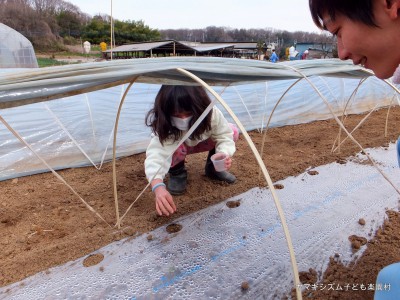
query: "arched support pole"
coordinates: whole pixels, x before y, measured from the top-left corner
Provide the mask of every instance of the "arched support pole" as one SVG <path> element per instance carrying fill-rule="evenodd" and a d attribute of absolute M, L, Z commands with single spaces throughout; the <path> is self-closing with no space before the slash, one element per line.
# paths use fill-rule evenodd
<path fill-rule="evenodd" d="M 117 134 L 120 115 L 122 108 L 123 104 L 130 89 L 133 84 L 137 79 L 139 77 L 135 77 L 129 84 L 127 88 L 124 93 L 119 105 L 114 128 L 113 149 L 113 157 L 112 161 L 113 175 L 113 189 L 115 206 L 116 216 L 116 227 L 119 229 L 121 225 L 120 222 L 119 208 L 118 199 L 117 187 L 116 168 L 116 150 Z"/>
<path fill-rule="evenodd" d="M 233 119 L 241 131 L 254 155 L 259 165 L 271 191 L 282 225 L 287 243 L 289 251 L 293 273 L 297 299 L 302 300 L 302 296 L 300 288 L 301 284 L 299 277 L 298 269 L 292 242 L 284 213 L 269 174 L 264 163 L 263 162 L 261 157 L 255 146 L 243 125 L 230 108 L 220 96 L 205 82 L 198 77 L 188 71 L 181 68 L 176 68 L 179 72 L 186 75 L 194 80 L 200 84 L 210 92 L 219 102 L 226 110 Z"/>

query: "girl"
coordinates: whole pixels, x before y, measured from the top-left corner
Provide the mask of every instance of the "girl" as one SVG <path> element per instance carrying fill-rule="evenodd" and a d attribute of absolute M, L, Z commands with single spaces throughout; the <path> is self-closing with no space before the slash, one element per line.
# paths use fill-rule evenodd
<path fill-rule="evenodd" d="M 156 209 L 158 214 L 168 216 L 176 211 L 176 207 L 171 195 L 179 195 L 185 193 L 187 181 L 187 172 L 184 165 L 186 155 L 205 151 L 209 151 L 205 167 L 206 177 L 234 184 L 236 177 L 227 171 L 216 172 L 210 157 L 217 152 L 223 152 L 227 157 L 225 164 L 226 169 L 230 169 L 232 161 L 231 157 L 235 151 L 235 144 L 239 135 L 237 127 L 227 122 L 220 110 L 214 107 L 184 143 L 173 153 L 172 157 L 168 158 L 183 136 L 196 121 L 212 101 L 204 89 L 198 86 L 175 86 L 163 85 L 156 96 L 154 107 L 146 114 L 146 125 L 151 127 L 153 135 L 146 152 L 145 171 L 147 179 L 151 182 L 152 190 L 155 194 Z M 168 187 L 162 182 L 167 172 L 169 176 Z"/>

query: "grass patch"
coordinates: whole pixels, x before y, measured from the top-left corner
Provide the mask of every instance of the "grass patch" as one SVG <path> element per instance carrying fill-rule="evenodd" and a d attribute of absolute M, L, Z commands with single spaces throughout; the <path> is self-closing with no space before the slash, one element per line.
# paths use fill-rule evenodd
<path fill-rule="evenodd" d="M 38 51 L 36 52 L 37 56 L 36 55 L 39 67 L 44 67 L 57 66 L 69 64 L 73 64 L 84 63 L 89 59 L 93 59 L 102 58 L 102 54 L 100 50 L 100 45 L 92 45 L 90 54 L 87 54 L 82 52 L 79 46 L 77 47 L 69 46 L 70 49 L 67 49 L 63 51 L 58 51 L 56 52 L 52 51 L 48 52 Z M 71 59 L 77 62 L 72 62 L 62 61 L 65 59 Z"/>
<path fill-rule="evenodd" d="M 50 56 L 52 55 L 55 56 L 68 58 L 69 57 L 79 56 L 86 57 L 101 57 L 101 55 L 100 50 L 97 54 L 96 52 L 93 53 L 94 50 L 92 49 L 90 54 L 88 54 L 80 52 L 64 51 L 48 53 L 42 53 L 38 52 L 38 54 L 46 54 Z"/>
<path fill-rule="evenodd" d="M 37 61 L 40 68 L 44 67 L 57 66 L 68 64 L 67 62 L 58 61 L 54 59 L 48 58 L 37 58 Z"/>

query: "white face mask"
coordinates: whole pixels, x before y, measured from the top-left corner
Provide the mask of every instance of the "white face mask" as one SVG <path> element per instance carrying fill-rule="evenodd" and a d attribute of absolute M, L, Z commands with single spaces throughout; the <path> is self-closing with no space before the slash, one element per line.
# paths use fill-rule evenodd
<path fill-rule="evenodd" d="M 189 129 L 189 124 L 192 118 L 192 116 L 188 116 L 190 117 L 183 118 L 175 117 L 171 117 L 171 121 L 172 125 L 180 130 L 185 131 Z"/>

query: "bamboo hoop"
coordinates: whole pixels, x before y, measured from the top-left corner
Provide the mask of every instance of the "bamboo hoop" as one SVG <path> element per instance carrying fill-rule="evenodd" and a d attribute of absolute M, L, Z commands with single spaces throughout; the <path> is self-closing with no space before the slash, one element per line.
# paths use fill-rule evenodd
<path fill-rule="evenodd" d="M 392 98 L 390 105 L 389 104 L 387 115 L 386 114 L 385 127 L 384 136 L 387 137 L 388 118 L 389 118 L 390 109 L 392 105 L 395 96 L 396 97 L 398 101 L 398 95 L 394 94 Z M 363 118 L 360 122 L 351 132 L 352 133 L 363 123 L 376 108 L 377 108 L 378 104 L 370 111 L 370 112 L 367 116 Z M 340 126 L 338 137 L 335 141 L 332 147 L 332 153 L 336 151 L 340 146 L 348 137 L 346 137 L 335 149 L 334 147 L 337 140 L 338 138 L 340 141 L 340 134 L 341 128 Z M 385 82 L 394 89 L 394 91 L 400 94 L 400 91 L 392 84 L 388 81 L 386 80 L 382 80 Z M 366 77 L 363 81 L 364 77 L 360 82 L 356 89 L 353 93 L 355 94 L 355 93 L 361 85 L 363 83 L 364 83 L 367 78 Z M 349 97 L 348 103 L 353 95 L 353 94 Z M 346 106 L 343 114 L 344 114 L 346 109 L 347 109 L 347 103 Z M 340 153 L 340 148 L 339 151 Z"/>
<path fill-rule="evenodd" d="M 116 225 L 119 230 L 120 228 L 119 205 L 118 200 L 117 184 L 116 171 L 116 150 L 117 134 L 120 115 L 122 108 L 122 106 L 129 91 L 134 82 L 137 80 L 138 76 L 132 79 L 124 93 L 119 105 L 117 113 L 116 120 L 114 128 L 113 147 L 113 157 L 112 161 L 113 173 L 113 188 L 114 200 L 116 215 Z"/>
<path fill-rule="evenodd" d="M 72 135 L 69 131 L 64 125 L 61 121 L 56 115 L 49 107 L 47 104 L 44 104 L 45 107 L 53 118 L 54 120 L 70 139 L 72 142 L 79 150 L 88 160 L 97 170 L 100 170 L 101 165 L 99 166 L 96 165 L 96 164 L 90 157 L 86 152 L 79 144 L 78 142 Z"/>
<path fill-rule="evenodd" d="M 356 127 L 352 129 L 351 134 L 357 130 L 369 117 L 375 110 L 378 106 L 380 104 L 376 104 L 372 110 L 358 123 Z M 340 152 L 340 146 L 350 137 L 346 136 L 341 142 L 339 136 L 336 141 L 335 139 L 335 144 L 338 139 L 339 140 L 338 144 L 332 151 L 332 153 L 339 149 L 339 154 Z"/>
<path fill-rule="evenodd" d="M 75 190 L 72 186 L 67 183 L 65 179 L 54 170 L 36 151 L 32 148 L 30 144 L 27 143 L 18 132 L 13 129 L 4 118 L 0 116 L 0 120 L 15 137 L 23 144 L 42 162 L 56 177 L 58 179 L 63 183 L 71 190 L 74 195 L 76 195 L 85 206 L 105 223 L 110 227 L 112 227 L 100 214 L 81 197 Z"/>
<path fill-rule="evenodd" d="M 200 116 L 198 119 L 181 139 L 180 141 L 167 157 L 164 163 L 165 163 L 171 158 L 174 153 L 184 141 L 190 137 L 190 136 L 197 127 L 199 124 L 211 110 L 212 108 L 215 104 L 216 100 L 213 100 L 206 109 Z M 120 219 L 120 224 L 122 221 L 133 206 L 138 200 L 149 186 L 161 169 L 162 165 L 158 168 L 158 170 L 157 171 L 149 181 L 142 191 L 139 194 L 136 198 L 130 205 L 127 209 L 126 211 Z"/>
<path fill-rule="evenodd" d="M 165 163 L 171 158 L 174 153 L 185 140 L 188 139 L 193 132 L 197 127 L 199 124 L 211 110 L 212 108 L 215 104 L 216 100 L 213 100 L 206 109 L 200 116 L 198 119 L 181 139 L 180 141 L 167 157 L 164 163 Z M 126 211 L 123 215 L 120 220 L 121 223 L 122 221 L 133 206 L 138 200 L 147 188 L 148 188 L 155 177 L 159 172 L 161 170 L 162 166 L 160 166 L 157 171 L 149 181 L 148 183 L 126 210 Z"/>
<path fill-rule="evenodd" d="M 294 68 L 290 66 L 285 66 L 288 68 L 296 72 L 304 77 L 321 98 L 327 106 L 332 115 L 338 124 L 348 136 L 360 149 L 366 155 L 369 160 L 377 170 L 397 192 L 400 196 L 400 191 L 394 184 L 378 166 L 372 158 L 364 149 L 353 136 L 349 133 L 345 127 L 339 119 L 334 113 L 333 110 L 326 99 L 314 84 L 301 72 Z M 400 91 L 392 84 L 386 80 L 383 80 L 386 82 L 391 86 L 399 93 L 400 93 Z M 373 74 L 372 72 L 369 73 Z"/>
<path fill-rule="evenodd" d="M 295 285 L 296 289 L 296 293 L 297 299 L 301 300 L 302 298 L 301 290 L 298 288 L 301 284 L 299 277 L 297 265 L 292 242 L 289 231 L 284 214 L 271 179 L 269 174 L 264 163 L 263 162 L 261 157 L 255 146 L 243 125 L 230 108 L 220 96 L 205 82 L 195 75 L 181 68 L 177 68 L 178 71 L 188 76 L 198 82 L 212 94 L 227 111 L 233 119 L 241 131 L 253 153 L 258 163 L 262 170 L 271 192 L 280 218 L 289 250 Z"/>
<path fill-rule="evenodd" d="M 347 109 L 348 106 L 352 98 L 355 97 L 356 94 L 358 90 L 362 84 L 368 78 L 366 77 L 367 78 L 362 78 L 355 89 L 352 93 L 349 98 L 346 102 L 345 106 L 343 110 L 342 119 L 342 121 L 343 125 L 347 117 L 346 113 Z M 331 152 L 333 153 L 334 152 L 333 148 L 335 147 L 337 141 L 339 146 L 335 148 L 339 148 L 339 154 L 340 152 L 340 148 L 341 142 L 340 144 L 341 132 L 341 127 L 339 127 L 339 130 L 338 135 L 334 142 L 332 146 Z"/>
<path fill-rule="evenodd" d="M 303 79 L 304 78 L 301 78 L 297 80 L 291 85 L 289 87 L 281 96 L 278 100 L 273 108 L 269 117 L 267 123 L 265 127 L 265 132 L 264 130 L 261 146 L 260 153 L 261 157 L 263 156 L 264 152 L 264 146 L 266 138 L 266 134 L 269 127 L 270 122 L 275 111 L 281 101 L 284 97 L 297 83 Z M 260 168 L 258 180 L 260 180 L 261 174 L 261 170 Z"/>
<path fill-rule="evenodd" d="M 386 119 L 385 126 L 385 131 L 384 136 L 387 137 L 387 133 L 388 129 L 387 131 L 388 126 L 388 122 L 390 110 L 393 104 L 395 96 L 397 99 L 397 95 L 393 95 L 391 102 L 388 108 Z"/>
<path fill-rule="evenodd" d="M 170 154 L 167 158 L 166 160 L 168 160 L 184 141 L 190 136 L 197 126 L 205 117 L 209 112 L 214 105 L 216 100 L 213 100 L 206 109 L 200 116 L 199 118 L 193 125 L 189 130 L 181 139 L 181 140 L 175 148 Z M 119 225 L 133 206 L 139 199 L 147 189 L 150 185 L 150 183 L 155 177 L 161 169 L 161 165 L 155 174 L 135 199 L 129 206 L 126 210 L 125 212 L 120 219 Z M 225 90 L 228 87 L 226 86 L 221 93 L 222 94 Z"/>

